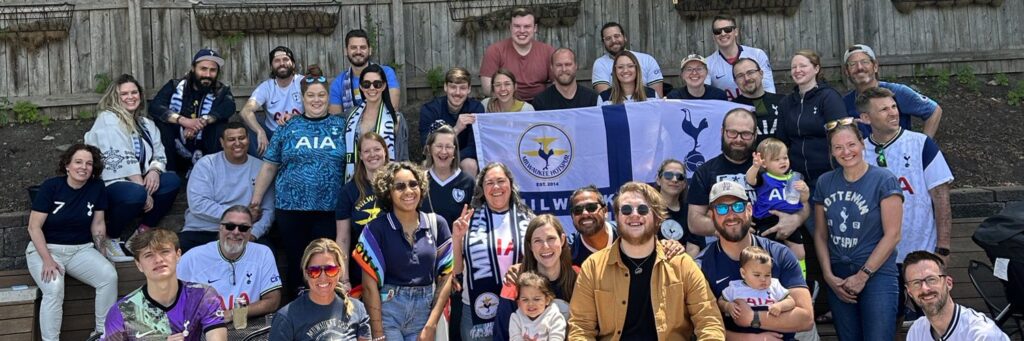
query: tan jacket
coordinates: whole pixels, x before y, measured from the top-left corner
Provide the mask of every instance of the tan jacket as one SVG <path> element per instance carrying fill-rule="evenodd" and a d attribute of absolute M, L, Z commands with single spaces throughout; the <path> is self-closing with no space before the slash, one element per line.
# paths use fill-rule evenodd
<path fill-rule="evenodd" d="M 716 301 L 701 271 L 691 257 L 685 254 L 667 259 L 660 243 L 656 243 L 656 255 L 651 282 L 651 301 L 659 340 L 689 340 L 694 333 L 701 340 L 725 340 L 723 322 Z M 620 241 L 616 241 L 611 246 L 592 255 L 583 263 L 570 303 L 569 340 L 619 340 L 622 333 L 629 293 L 629 271 L 620 256 Z"/>

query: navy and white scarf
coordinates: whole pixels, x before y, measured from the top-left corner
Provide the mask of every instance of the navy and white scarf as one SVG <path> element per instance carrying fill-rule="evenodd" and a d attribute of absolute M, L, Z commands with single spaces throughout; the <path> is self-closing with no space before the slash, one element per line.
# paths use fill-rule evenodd
<path fill-rule="evenodd" d="M 197 99 L 192 106 L 193 113 L 182 113 L 184 94 L 188 81 L 187 79 L 183 79 L 177 85 L 174 92 L 171 97 L 169 108 L 171 111 L 188 118 L 198 118 L 208 116 L 212 109 L 215 98 L 213 90 L 206 94 L 201 103 L 201 105 Z M 192 158 L 197 159 L 203 155 L 195 155 L 199 148 L 199 141 L 202 140 L 202 131 L 198 132 L 192 140 L 185 140 L 185 127 L 179 127 L 179 133 L 175 140 L 175 149 L 178 154 L 185 158 Z"/>
<path fill-rule="evenodd" d="M 515 205 L 511 207 L 504 221 L 492 221 L 493 211 L 485 206 L 476 210 L 470 223 L 469 229 L 463 243 L 463 254 L 466 262 L 463 273 L 467 286 L 464 290 L 468 290 L 473 324 L 471 332 L 474 338 L 491 336 L 498 303 L 504 275 L 500 268 L 496 251 L 498 249 L 497 238 L 494 231 L 507 224 L 511 226 L 512 235 L 517 237 L 512 240 L 514 247 L 514 263 L 520 263 L 523 244 L 528 223 L 533 218 L 531 214 Z"/>
<path fill-rule="evenodd" d="M 359 161 L 359 153 L 358 138 L 363 132 L 359 131 L 361 118 L 365 109 L 365 103 L 362 103 L 352 111 L 346 119 L 345 128 L 346 153 L 345 158 L 345 182 L 349 182 L 355 173 L 355 166 Z M 389 157 L 389 162 L 395 160 L 397 155 L 395 147 L 396 139 L 396 116 L 387 109 L 386 105 L 381 103 L 375 125 L 374 132 L 380 135 L 384 138 Z"/>

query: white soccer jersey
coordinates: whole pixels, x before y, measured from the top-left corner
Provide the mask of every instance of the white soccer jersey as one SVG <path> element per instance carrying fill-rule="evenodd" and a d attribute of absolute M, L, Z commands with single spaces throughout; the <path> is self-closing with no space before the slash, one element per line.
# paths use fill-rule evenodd
<path fill-rule="evenodd" d="M 923 250 L 931 252 L 935 248 L 937 236 L 933 206 L 929 190 L 953 180 L 953 176 L 947 163 L 934 140 L 923 134 L 902 129 L 895 138 L 887 144 L 877 145 L 869 138 L 865 139 L 864 159 L 870 164 L 879 166 L 878 150 L 883 150 L 887 169 L 897 176 L 904 195 L 902 229 L 902 237 L 897 248 L 897 263 L 902 263 L 907 254 L 914 251 Z"/>
<path fill-rule="evenodd" d="M 264 245 L 252 242 L 247 243 L 246 249 L 241 257 L 233 263 L 229 262 L 221 255 L 217 240 L 191 249 L 181 258 L 177 270 L 178 278 L 185 281 L 205 284 L 214 287 L 220 296 L 223 309 L 228 310 L 233 306 L 236 298 L 245 296 L 250 304 L 259 300 L 262 295 L 281 287 L 281 283 L 274 256 L 270 248 Z"/>
<path fill-rule="evenodd" d="M 739 91 L 733 75 L 733 65 L 726 61 L 725 57 L 717 50 L 706 58 L 709 72 L 704 83 L 723 90 L 727 93 L 727 98 L 731 101 L 739 95 Z M 776 93 L 771 65 L 768 56 L 763 50 L 749 46 L 739 45 L 739 58 L 748 58 L 752 59 L 758 63 L 760 68 L 763 72 L 763 87 L 766 92 Z"/>
<path fill-rule="evenodd" d="M 770 286 L 766 289 L 755 289 L 748 286 L 742 279 L 730 281 L 728 286 L 722 292 L 722 297 L 731 302 L 737 299 L 743 299 L 752 307 L 768 307 L 789 296 L 789 290 L 782 286 L 778 279 L 772 278 Z"/>
<path fill-rule="evenodd" d="M 276 131 L 278 127 L 276 120 L 286 115 L 301 115 L 304 110 L 301 93 L 300 83 L 303 79 L 303 76 L 297 74 L 293 76 L 291 84 L 287 88 L 282 88 L 277 84 L 276 79 L 268 79 L 258 85 L 252 93 L 250 98 L 256 101 L 258 105 L 263 106 L 268 118 L 263 124 L 272 131 Z"/>
<path fill-rule="evenodd" d="M 939 340 L 943 341 L 952 340 L 987 340 L 992 341 L 1005 340 L 1009 340 L 1008 336 L 990 319 L 985 315 L 970 308 L 955 304 L 953 317 L 945 333 L 937 338 L 933 336 L 932 329 L 927 317 L 921 317 L 916 320 L 908 331 L 906 341 L 928 341 Z"/>

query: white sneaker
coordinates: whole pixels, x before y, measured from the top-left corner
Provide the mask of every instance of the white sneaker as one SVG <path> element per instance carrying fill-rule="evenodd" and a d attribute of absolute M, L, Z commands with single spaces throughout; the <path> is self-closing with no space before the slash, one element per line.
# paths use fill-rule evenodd
<path fill-rule="evenodd" d="M 126 254 L 121 243 L 118 239 L 109 239 L 105 242 L 104 249 L 106 252 L 106 257 L 112 262 L 129 262 L 134 260 L 134 258 L 126 255 Z"/>

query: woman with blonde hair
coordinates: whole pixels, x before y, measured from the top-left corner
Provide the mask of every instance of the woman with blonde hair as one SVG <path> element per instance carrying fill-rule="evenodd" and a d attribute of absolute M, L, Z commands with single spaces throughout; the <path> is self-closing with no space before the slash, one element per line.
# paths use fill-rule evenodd
<path fill-rule="evenodd" d="M 346 291 L 338 280 L 342 264 L 348 259 L 337 244 L 332 239 L 322 238 L 312 241 L 306 248 L 302 257 L 301 267 L 304 279 L 309 289 L 293 301 L 279 310 L 273 318 L 270 334 L 270 340 L 314 340 L 335 335 L 343 339 L 357 339 L 363 341 L 370 340 L 370 330 L 369 319 L 363 304 L 357 300 L 348 297 Z"/>
<path fill-rule="evenodd" d="M 365 225 L 376 218 L 380 212 L 372 182 L 378 170 L 384 169 L 389 163 L 390 154 L 384 137 L 374 132 L 366 132 L 359 137 L 358 144 L 359 159 L 356 164 L 355 173 L 352 179 L 344 185 L 339 196 L 335 216 L 337 234 L 335 239 L 346 255 L 351 253 L 363 230 Z M 351 289 L 355 289 L 353 295 L 359 298 L 362 288 L 362 275 L 357 263 L 351 258 L 341 275 L 341 281 Z"/>
<path fill-rule="evenodd" d="M 106 193 L 109 206 L 106 216 L 108 240 L 103 247 L 110 259 L 114 261 L 130 261 L 119 238 L 125 229 L 136 229 L 128 225 L 141 214 L 143 218 L 137 228 L 144 230 L 156 225 L 169 211 L 181 186 L 181 181 L 174 173 L 166 173 L 167 158 L 158 127 L 146 115 L 146 104 L 141 84 L 130 74 L 122 74 L 110 85 L 98 104 L 99 113 L 92 127 L 85 135 L 85 142 L 100 149 L 105 166 L 102 173 L 102 179 L 107 187 Z"/>

